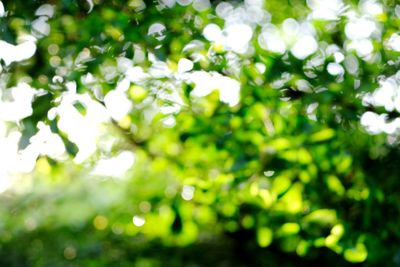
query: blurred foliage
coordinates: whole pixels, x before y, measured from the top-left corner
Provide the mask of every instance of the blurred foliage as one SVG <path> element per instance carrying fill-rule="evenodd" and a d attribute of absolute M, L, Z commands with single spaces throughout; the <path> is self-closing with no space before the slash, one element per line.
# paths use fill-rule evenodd
<path fill-rule="evenodd" d="M 340 15 L 336 20 L 310 19 L 319 48 L 302 59 L 288 49 L 282 54 L 263 48 L 259 39 L 264 28 L 262 23 L 284 25 L 288 18 L 304 22 L 311 14 L 311 1 L 261 1 L 265 20 L 253 23 L 249 47 L 242 52 L 229 45 L 208 40 L 202 33 L 207 24 L 213 23 L 223 29 L 227 20 L 217 14 L 223 5 L 239 9 L 246 4 L 248 9 L 260 1 L 211 2 L 203 8 L 197 7 L 209 1 L 152 1 L 132 0 L 88 1 L 66 0 L 52 1 L 16 0 L 3 2 L 7 15 L 0 18 L 0 39 L 16 45 L 29 33 L 36 38 L 36 53 L 31 59 L 7 64 L 2 60 L 1 85 L 4 92 L 24 81 L 39 92 L 32 101 L 32 114 L 16 122 L 7 122 L 9 128 L 21 132 L 19 143 L 21 151 L 30 145 L 42 122 L 62 139 L 67 151 L 61 160 L 42 153 L 36 160 L 35 170 L 21 179 L 16 187 L 1 193 L 0 266 L 311 266 L 400 266 L 400 234 L 399 153 L 397 136 L 384 133 L 369 133 L 360 123 L 360 117 L 369 110 L 397 118 L 397 111 L 388 112 L 380 107 L 363 104 L 362 97 L 376 89 L 382 76 L 388 77 L 397 74 L 399 52 L 388 49 L 384 41 L 398 31 L 400 7 L 393 1 L 369 1 L 381 5 L 382 10 L 373 16 L 381 32 L 379 37 L 371 37 L 374 50 L 365 56 L 350 48 L 346 27 L 351 16 Z M 82 162 L 73 161 L 81 146 L 66 130 L 61 113 L 49 115 L 69 94 L 78 95 L 73 105 L 82 117 L 90 113 L 86 98 L 107 108 L 106 96 L 120 87 L 124 79 L 130 80 L 124 94 L 131 104 L 128 114 L 107 119 L 97 140 L 97 150 Z M 196 83 L 178 75 L 181 58 L 191 59 L 194 69 L 184 73 L 199 71 L 240 81 L 240 102 L 232 105 L 221 100 L 224 93 L 220 87 L 201 97 L 195 95 Z M 110 177 L 92 172 L 101 160 L 118 156 L 125 151 L 134 152 L 134 162 L 126 173 Z M 39 33 L 33 26 L 40 16 L 35 11 L 49 3 L 54 13 L 44 19 L 50 28 L 49 33 Z M 344 66 L 343 73 L 336 75 L 328 71 L 328 64 L 338 62 Z M 347 1 L 342 11 L 359 8 L 364 1 Z M 346 58 L 343 64 L 329 51 L 329 47 Z M 154 34 L 148 30 L 156 23 L 161 25 Z"/>

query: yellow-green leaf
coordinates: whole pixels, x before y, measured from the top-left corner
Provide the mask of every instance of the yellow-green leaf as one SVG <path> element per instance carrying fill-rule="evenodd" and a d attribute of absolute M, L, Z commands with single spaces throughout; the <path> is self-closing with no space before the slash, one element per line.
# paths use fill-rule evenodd
<path fill-rule="evenodd" d="M 328 140 L 334 137 L 335 133 L 335 132 L 333 129 L 329 128 L 325 129 L 324 129 L 311 135 L 309 139 L 310 142 L 320 142 Z"/>
<path fill-rule="evenodd" d="M 366 246 L 362 243 L 358 243 L 354 248 L 350 248 L 345 250 L 344 253 L 344 258 L 348 261 L 354 263 L 358 263 L 363 262 L 367 259 L 368 253 Z"/>
<path fill-rule="evenodd" d="M 266 247 L 268 246 L 272 243 L 273 239 L 273 232 L 270 228 L 266 227 L 262 227 L 258 229 L 257 234 L 257 241 L 260 247 Z"/>

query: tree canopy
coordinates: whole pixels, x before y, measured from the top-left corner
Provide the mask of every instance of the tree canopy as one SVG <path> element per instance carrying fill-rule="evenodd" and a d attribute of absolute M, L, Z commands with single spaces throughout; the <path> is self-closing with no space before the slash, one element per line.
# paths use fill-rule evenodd
<path fill-rule="evenodd" d="M 395 0 L 257 0 L 235 1 L 185 0 L 48 0 L 0 1 L 0 195 L 2 219 L 0 223 L 0 266 L 296 266 L 400 266 L 400 194 L 399 190 L 400 82 L 399 66 L 400 44 L 400 7 Z"/>

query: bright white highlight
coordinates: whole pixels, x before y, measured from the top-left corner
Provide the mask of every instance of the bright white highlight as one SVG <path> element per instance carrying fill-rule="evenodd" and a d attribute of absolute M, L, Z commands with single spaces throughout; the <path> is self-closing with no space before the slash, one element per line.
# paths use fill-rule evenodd
<path fill-rule="evenodd" d="M 48 19 L 46 16 L 42 16 L 37 19 L 33 21 L 31 25 L 32 25 L 33 32 L 32 32 L 35 36 L 40 37 L 47 36 L 50 32 L 50 25 L 47 23 Z"/>
<path fill-rule="evenodd" d="M 375 134 L 377 134 L 381 132 L 385 122 L 384 123 L 385 117 L 381 115 L 381 116 L 375 113 L 369 111 L 365 113 L 364 113 L 361 118 L 360 121 L 362 126 L 364 126 L 367 130 L 369 132 Z"/>
<path fill-rule="evenodd" d="M 6 102 L 2 102 L 0 106 L 0 120 L 9 121 L 18 121 L 31 115 L 32 113 L 32 101 L 36 92 L 36 90 L 32 88 L 26 83 L 20 83 L 15 87 L 11 88 L 11 93 L 12 101 Z M 2 94 L 0 90 L 0 99 Z"/>
<path fill-rule="evenodd" d="M 49 4 L 45 4 L 43 5 L 42 5 L 36 10 L 35 15 L 38 16 L 46 16 L 50 18 L 53 17 L 54 13 L 54 6 Z"/>
<path fill-rule="evenodd" d="M 144 217 L 136 215 L 134 215 L 132 220 L 133 224 L 138 227 L 142 227 L 145 223 L 146 222 Z"/>
<path fill-rule="evenodd" d="M 193 63 L 192 61 L 185 58 L 183 58 L 179 60 L 178 65 L 178 73 L 182 73 L 190 71 L 193 69 Z"/>
<path fill-rule="evenodd" d="M 195 71 L 189 76 L 189 80 L 195 83 L 195 87 L 191 94 L 196 97 L 203 97 L 208 95 L 214 90 L 219 90 L 220 94 L 220 101 L 226 103 L 230 106 L 234 106 L 238 104 L 240 100 L 240 83 L 233 79 L 214 72 L 209 73 L 204 71 Z"/>
<path fill-rule="evenodd" d="M 4 192 L 11 187 L 15 179 L 15 175 L 17 172 L 21 172 L 21 169 L 25 167 L 20 165 L 21 162 L 20 157 L 18 154 L 18 143 L 21 135 L 19 132 L 13 131 L 6 136 L 6 126 L 0 119 L 0 162 L 7 162 L 7 164 L 0 164 L 0 193 Z"/>
<path fill-rule="evenodd" d="M 360 4 L 360 8 L 363 14 L 368 14 L 372 16 L 376 16 L 382 14 L 383 12 L 383 6 L 375 0 L 362 0 Z"/>
<path fill-rule="evenodd" d="M 400 52 L 400 38 L 399 34 L 395 33 L 394 32 L 386 42 L 386 46 L 390 49 L 395 51 Z"/>
<path fill-rule="evenodd" d="M 263 27 L 262 31 L 258 37 L 258 43 L 263 49 L 280 54 L 286 53 L 287 48 L 298 59 L 302 60 L 315 53 L 318 48 L 318 43 L 314 36 L 315 34 L 315 30 L 311 24 L 307 22 L 298 23 L 295 19 L 290 18 L 285 20 L 279 28 L 271 24 Z"/>
<path fill-rule="evenodd" d="M 195 189 L 193 186 L 185 185 L 184 185 L 181 193 L 181 197 L 185 200 L 188 201 L 192 200 L 194 195 Z"/>
<path fill-rule="evenodd" d="M 191 4 L 193 0 L 177 0 L 177 3 L 183 6 L 186 6 Z"/>
<path fill-rule="evenodd" d="M 141 67 L 135 66 L 137 67 L 129 68 L 125 73 L 125 75 L 127 79 L 134 83 L 140 82 L 148 78 L 150 78 L 149 74 L 145 73 Z"/>
<path fill-rule="evenodd" d="M 1 40 L 0 41 L 0 59 L 4 59 L 5 65 L 9 65 L 14 62 L 17 62 L 25 60 L 30 58 L 35 54 L 36 50 L 36 45 L 33 37 L 29 37 L 26 39 L 31 39 L 17 45 L 13 45 Z"/>
<path fill-rule="evenodd" d="M 203 34 L 206 39 L 212 42 L 220 44 L 224 47 L 237 53 L 245 53 L 249 46 L 249 41 L 251 40 L 253 33 L 253 29 L 249 25 L 242 23 L 235 23 L 229 24 L 225 26 L 224 30 L 221 30 L 219 26 L 215 24 L 208 24 L 203 30 Z"/>
<path fill-rule="evenodd" d="M 281 39 L 279 31 L 277 30 L 275 26 L 271 25 L 270 26 L 264 29 L 258 37 L 258 40 L 259 44 L 263 49 L 280 54 L 283 54 L 286 50 L 286 46 L 285 42 Z"/>
<path fill-rule="evenodd" d="M 6 16 L 6 12 L 3 4 L 1 0 L 0 3 L 0 17 L 5 17 Z"/>
<path fill-rule="evenodd" d="M 198 11 L 203 11 L 209 8 L 211 5 L 209 0 L 194 0 L 193 3 L 193 8 Z"/>
<path fill-rule="evenodd" d="M 66 153 L 65 147 L 63 142 L 59 135 L 52 132 L 49 126 L 44 124 L 43 122 L 39 122 L 37 126 L 39 130 L 34 136 L 30 138 L 30 144 L 24 151 L 32 150 L 33 153 L 37 154 L 37 156 L 41 155 L 48 156 L 56 160 L 61 160 L 65 159 Z"/>
<path fill-rule="evenodd" d="M 308 6 L 312 9 L 311 18 L 315 19 L 328 20 L 335 20 L 339 19 L 339 18 L 345 10 L 346 9 L 344 4 L 343 4 L 342 0 L 307 0 L 307 2 Z"/>
<path fill-rule="evenodd" d="M 113 91 L 108 92 L 106 96 L 104 98 L 104 102 L 108 112 L 113 119 L 117 121 L 119 121 L 127 115 L 130 111 L 132 107 L 132 103 L 128 98 L 125 92 L 116 90 L 111 90 Z"/>
<path fill-rule="evenodd" d="M 373 51 L 373 45 L 371 40 L 367 39 L 362 39 L 360 40 L 355 40 L 350 43 L 347 48 L 350 49 L 354 49 L 359 57 L 364 58 L 370 55 Z"/>
<path fill-rule="evenodd" d="M 217 42 L 222 43 L 223 41 L 223 36 L 222 31 L 218 25 L 211 23 L 212 24 L 208 24 L 203 30 L 203 34 L 206 39 L 213 42 Z"/>
<path fill-rule="evenodd" d="M 340 75 L 344 74 L 344 69 L 340 64 L 336 63 L 329 63 L 327 67 L 327 69 L 328 73 L 334 76 Z"/>
<path fill-rule="evenodd" d="M 371 37 L 372 33 L 376 30 L 376 26 L 375 22 L 369 19 L 363 18 L 359 18 L 361 19 L 356 19 L 352 20 L 346 24 L 345 29 L 346 36 L 350 39 L 354 40 L 361 39 L 365 39 Z"/>
<path fill-rule="evenodd" d="M 303 59 L 316 52 L 318 48 L 318 45 L 314 37 L 307 35 L 300 37 L 294 45 L 291 50 L 291 53 L 297 58 L 302 60 Z"/>
<path fill-rule="evenodd" d="M 400 127 L 400 118 L 397 118 L 389 122 L 387 122 L 387 116 L 388 115 L 384 114 L 379 115 L 373 112 L 368 111 L 363 114 L 360 121 L 362 126 L 363 126 L 367 129 L 366 130 L 372 134 L 378 134 L 383 132 L 387 134 L 392 135 L 399 131 Z"/>
<path fill-rule="evenodd" d="M 100 159 L 97 163 L 92 173 L 93 175 L 113 177 L 118 178 L 122 178 L 127 171 L 131 168 L 135 161 L 135 156 L 132 152 L 128 151 L 124 151 L 115 157 L 107 159 Z"/>
<path fill-rule="evenodd" d="M 165 33 L 166 28 L 163 24 L 159 23 L 155 23 L 151 25 L 148 30 L 148 35 L 152 36 L 159 41 L 161 41 L 166 38 Z"/>
<path fill-rule="evenodd" d="M 87 94 L 81 94 L 79 95 L 74 92 L 65 92 L 58 101 L 60 102 L 58 106 L 49 111 L 49 116 L 59 115 L 58 128 L 67 134 L 69 140 L 77 145 L 79 151 L 74 159 L 75 163 L 81 163 L 92 155 L 97 149 L 97 141 L 102 134 L 102 124 L 108 121 L 109 117 L 105 108 L 100 104 L 95 101 Z M 74 105 L 77 101 L 86 107 L 86 114 L 82 115 L 75 107 Z"/>
<path fill-rule="evenodd" d="M 245 24 L 235 24 L 228 26 L 224 31 L 225 37 L 226 35 L 225 44 L 226 46 L 234 51 L 239 53 L 243 53 L 247 50 L 248 46 L 248 44 L 252 36 L 253 32 L 251 27 Z"/>
<path fill-rule="evenodd" d="M 380 83 L 380 87 L 373 92 L 365 95 L 362 100 L 364 105 L 370 105 L 379 107 L 383 107 L 389 112 L 396 110 L 398 112 L 400 112 L 400 89 L 399 84 L 398 74 L 384 79 Z M 360 121 L 361 125 L 365 127 L 367 131 L 373 134 L 378 134 L 383 132 L 390 135 L 399 134 L 400 130 L 400 118 L 388 121 L 387 116 L 388 115 L 384 113 L 379 115 L 373 112 L 368 111 L 363 114 Z"/>
<path fill-rule="evenodd" d="M 167 7 L 170 8 L 174 6 L 176 1 L 174 0 L 161 0 L 159 1 L 160 3 L 163 7 Z"/>
<path fill-rule="evenodd" d="M 373 92 L 364 96 L 363 101 L 364 105 L 371 105 L 383 107 L 388 111 L 392 111 L 395 109 L 400 113 L 400 93 L 399 84 L 395 77 L 390 77 L 380 82 L 380 87 Z"/>
<path fill-rule="evenodd" d="M 340 52 L 335 52 L 334 54 L 334 58 L 336 63 L 340 63 L 345 59 L 344 55 Z"/>

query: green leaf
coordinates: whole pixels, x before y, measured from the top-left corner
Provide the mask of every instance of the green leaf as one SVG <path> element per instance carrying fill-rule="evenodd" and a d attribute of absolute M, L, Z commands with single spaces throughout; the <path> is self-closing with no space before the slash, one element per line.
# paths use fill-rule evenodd
<path fill-rule="evenodd" d="M 309 139 L 310 142 L 321 142 L 326 141 L 332 139 L 335 135 L 335 130 L 328 128 L 326 129 L 324 129 L 311 135 Z"/>
<path fill-rule="evenodd" d="M 344 252 L 344 258 L 348 261 L 354 263 L 358 263 L 363 262 L 367 259 L 368 253 L 366 246 L 362 243 L 358 243 L 355 247 L 347 249 Z"/>
<path fill-rule="evenodd" d="M 258 229 L 257 230 L 257 241 L 260 247 L 267 247 L 272 243 L 273 239 L 273 232 L 270 228 L 266 227 L 262 227 Z"/>

